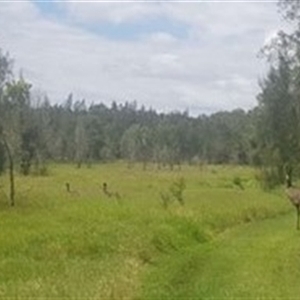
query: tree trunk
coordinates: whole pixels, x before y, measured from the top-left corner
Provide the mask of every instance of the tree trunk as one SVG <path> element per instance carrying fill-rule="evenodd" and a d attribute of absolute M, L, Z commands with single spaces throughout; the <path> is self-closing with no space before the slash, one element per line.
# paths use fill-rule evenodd
<path fill-rule="evenodd" d="M 9 168 L 10 186 L 10 205 L 13 206 L 15 205 L 15 193 L 14 176 L 14 166 L 13 157 L 9 146 L 7 142 L 5 137 L 2 137 L 4 144 L 5 148 L 7 152 L 9 163 Z"/>
<path fill-rule="evenodd" d="M 291 166 L 287 165 L 285 168 L 286 176 L 286 183 L 288 188 L 292 187 L 292 178 L 293 170 Z"/>
<path fill-rule="evenodd" d="M 300 216 L 300 207 L 298 204 L 297 209 L 297 230 L 300 230 L 299 218 Z"/>

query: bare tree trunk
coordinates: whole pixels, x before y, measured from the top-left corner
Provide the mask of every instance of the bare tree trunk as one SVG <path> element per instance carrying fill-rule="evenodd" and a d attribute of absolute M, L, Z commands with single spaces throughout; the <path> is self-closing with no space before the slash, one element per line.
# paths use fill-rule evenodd
<path fill-rule="evenodd" d="M 288 188 L 292 187 L 292 179 L 293 171 L 292 167 L 287 165 L 286 167 L 285 165 L 285 169 L 286 183 Z"/>
<path fill-rule="evenodd" d="M 6 149 L 9 161 L 9 165 L 10 189 L 10 205 L 13 206 L 15 205 L 15 193 L 14 176 L 14 166 L 13 157 L 9 146 L 7 142 L 5 137 L 3 136 L 2 138 L 4 143 L 5 149 Z"/>
<path fill-rule="evenodd" d="M 297 209 L 297 230 L 299 230 L 300 228 L 299 220 L 300 214 L 300 207 L 298 204 Z"/>

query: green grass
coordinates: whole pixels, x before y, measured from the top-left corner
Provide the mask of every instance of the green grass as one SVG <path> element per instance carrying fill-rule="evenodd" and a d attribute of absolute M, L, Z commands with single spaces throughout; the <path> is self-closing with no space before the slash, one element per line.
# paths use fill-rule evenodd
<path fill-rule="evenodd" d="M 141 165 L 129 170 L 124 163 L 114 163 L 78 169 L 70 165 L 51 165 L 48 177 L 17 177 L 16 183 L 17 187 L 16 207 L 10 208 L 5 194 L 8 189 L 6 175 L 0 178 L 0 299 L 48 298 L 87 299 L 235 299 L 262 299 L 297 298 L 300 290 L 297 284 L 300 268 L 299 235 L 296 231 L 291 207 L 280 189 L 271 193 L 263 192 L 255 180 L 254 169 L 229 166 L 210 166 L 201 169 L 184 165 L 181 171 L 158 171 L 154 168 L 143 172 Z M 159 193 L 168 190 L 172 182 L 180 177 L 184 178 L 187 186 L 184 194 L 185 206 L 175 202 L 164 210 Z M 109 190 L 120 193 L 121 199 L 109 198 L 102 193 L 101 188 L 103 181 L 108 183 Z M 66 193 L 65 182 L 69 182 L 76 193 Z"/>
<path fill-rule="evenodd" d="M 298 280 L 300 273 L 299 234 L 295 231 L 290 230 L 291 222 L 290 215 L 241 226 L 225 233 L 216 241 L 190 249 L 187 253 L 178 253 L 177 258 L 171 257 L 163 259 L 156 267 L 147 272 L 142 299 L 254 299 L 298 299 L 300 291 Z"/>

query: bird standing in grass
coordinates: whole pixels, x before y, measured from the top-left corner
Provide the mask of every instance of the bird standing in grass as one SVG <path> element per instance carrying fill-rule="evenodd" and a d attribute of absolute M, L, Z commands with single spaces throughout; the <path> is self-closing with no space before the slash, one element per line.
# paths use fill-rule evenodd
<path fill-rule="evenodd" d="M 289 175 L 286 175 L 286 193 L 288 197 L 291 202 L 295 207 L 297 212 L 297 230 L 299 230 L 300 228 L 299 220 L 300 216 L 300 189 L 298 188 L 294 188 L 292 185 Z"/>

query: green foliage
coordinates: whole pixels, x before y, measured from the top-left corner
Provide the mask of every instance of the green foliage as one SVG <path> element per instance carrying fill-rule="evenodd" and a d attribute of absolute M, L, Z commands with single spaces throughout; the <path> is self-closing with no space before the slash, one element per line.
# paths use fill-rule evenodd
<path fill-rule="evenodd" d="M 262 93 L 258 96 L 261 112 L 259 125 L 259 136 L 261 157 L 266 170 L 263 169 L 262 178 L 267 186 L 270 187 L 282 182 L 284 177 L 284 166 L 289 166 L 291 170 L 297 166 L 299 159 L 300 136 L 299 132 L 300 116 L 297 109 L 299 105 L 298 101 L 291 92 L 292 79 L 292 75 L 290 67 L 287 61 L 283 58 L 280 58 L 278 69 L 272 68 L 266 80 L 262 85 Z"/>
<path fill-rule="evenodd" d="M 160 197 L 163 208 L 167 209 L 172 202 L 173 199 L 172 199 L 170 194 L 166 192 L 160 192 Z"/>
<path fill-rule="evenodd" d="M 258 170 L 256 177 L 258 181 L 259 181 L 263 189 L 269 190 L 273 189 L 282 183 L 282 178 L 279 177 L 279 173 L 277 169 L 271 168 L 260 168 L 262 169 Z"/>
<path fill-rule="evenodd" d="M 246 112 L 240 109 L 229 112 L 220 112 L 208 116 L 190 117 L 187 112 L 178 113 L 161 114 L 151 109 L 139 108 L 136 102 L 120 104 L 113 102 L 110 108 L 103 103 L 87 106 L 84 100 L 76 100 L 71 92 L 62 104 L 50 105 L 50 100 L 45 94 L 37 93 L 31 93 L 31 85 L 22 77 L 17 80 L 12 80 L 11 63 L 9 57 L 4 55 L 0 51 L 0 109 L 1 125 L 6 125 L 9 130 L 10 141 L 14 156 L 23 174 L 28 174 L 32 172 L 32 166 L 36 160 L 42 161 L 49 160 L 76 163 L 79 168 L 85 161 L 112 161 L 125 158 L 131 166 L 136 162 L 142 162 L 144 170 L 150 162 L 156 161 L 158 168 L 169 167 L 172 171 L 176 166 L 180 167 L 183 162 L 192 162 L 195 157 L 200 161 L 215 163 L 229 163 L 248 164 L 252 162 L 252 150 L 254 142 L 253 125 L 254 119 L 252 112 Z"/>
<path fill-rule="evenodd" d="M 143 162 L 145 170 L 147 162 L 149 162 L 152 156 L 152 134 L 150 129 L 144 126 L 141 126 L 137 124 L 133 124 L 129 129 L 124 132 L 121 143 L 121 148 L 123 156 L 129 160 L 129 162 L 137 161 L 139 162 Z"/>
<path fill-rule="evenodd" d="M 182 205 L 184 205 L 184 202 L 183 193 L 186 188 L 185 178 L 181 177 L 180 178 L 174 181 L 171 185 L 169 189 L 172 196 Z"/>
<path fill-rule="evenodd" d="M 181 177 L 172 182 L 169 187 L 167 191 L 161 191 L 160 193 L 160 197 L 162 206 L 166 209 L 175 201 L 177 201 L 180 205 L 184 205 L 184 202 L 183 193 L 186 188 L 186 184 L 184 179 L 185 178 Z"/>
<path fill-rule="evenodd" d="M 300 51 L 299 43 L 300 39 L 299 14 L 299 1 L 281 0 L 278 2 L 281 12 L 292 25 L 289 33 L 282 31 L 278 32 L 277 37 L 271 40 L 272 41 L 261 50 L 266 55 L 270 64 L 270 70 L 265 80 L 261 82 L 261 92 L 258 97 L 260 117 L 257 123 L 257 128 L 261 161 L 265 168 L 272 169 L 272 172 L 267 171 L 263 176 L 267 185 L 272 186 L 283 182 L 283 177 L 286 167 L 289 169 L 289 176 L 292 177 L 294 169 L 298 168 L 300 155 L 300 109 L 299 111 L 300 103 L 300 79 L 299 75 L 300 65 L 299 55 Z"/>
<path fill-rule="evenodd" d="M 233 179 L 233 184 L 238 187 L 242 190 L 244 190 L 244 188 L 242 180 L 239 176 L 235 176 Z"/>
<path fill-rule="evenodd" d="M 279 8 L 280 6 L 281 11 L 287 19 L 297 24 L 298 20 L 299 22 L 300 14 L 300 4 L 298 1 L 290 0 L 279 0 L 278 2 Z"/>
<path fill-rule="evenodd" d="M 0 142 L 0 175 L 4 172 L 5 168 L 5 159 L 6 161 L 5 157 L 6 159 L 5 154 L 5 148 L 2 142 Z"/>
<path fill-rule="evenodd" d="M 8 54 L 3 54 L 3 52 L 0 48 L 0 98 L 2 95 L 2 90 L 3 88 L 10 78 L 12 74 L 12 60 L 10 59 Z"/>
<path fill-rule="evenodd" d="M 48 166 L 44 163 L 39 163 L 37 164 L 36 164 L 33 172 L 32 173 L 33 175 L 42 176 L 48 176 L 49 174 L 49 170 Z"/>
<path fill-rule="evenodd" d="M 195 247 L 187 249 L 183 252 L 177 252 L 172 257 L 166 256 L 159 261 L 157 265 L 146 273 L 145 283 L 143 287 L 143 293 L 140 299 L 180 299 L 184 298 L 199 299 L 218 299 L 229 298 L 235 299 L 244 298 L 261 299 L 274 298 L 296 298 L 300 290 L 296 279 L 299 274 L 298 266 L 300 261 L 297 252 L 298 247 L 296 234 L 290 230 L 290 215 L 239 227 L 229 232 L 222 238 L 212 243 L 201 244 Z M 280 281 L 280 285 L 275 283 Z"/>

